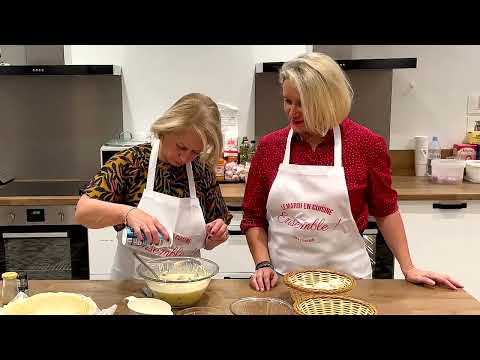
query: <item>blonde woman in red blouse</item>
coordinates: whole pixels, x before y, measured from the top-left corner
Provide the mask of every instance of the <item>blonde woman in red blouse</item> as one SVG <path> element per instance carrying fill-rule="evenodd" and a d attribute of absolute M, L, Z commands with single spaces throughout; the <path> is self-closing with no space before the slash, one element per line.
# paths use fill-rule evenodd
<path fill-rule="evenodd" d="M 375 217 L 378 225 L 389 247 L 398 261 L 407 280 L 413 283 L 431 285 L 441 285 L 454 289 L 462 286 L 459 282 L 446 275 L 418 269 L 413 265 L 409 252 L 402 219 L 398 209 L 397 194 L 391 187 L 390 161 L 386 144 L 382 137 L 348 118 L 351 106 L 352 90 L 345 75 L 337 63 L 327 55 L 316 53 L 309 53 L 284 64 L 280 72 L 280 80 L 282 85 L 284 110 L 289 120 L 289 126 L 264 136 L 260 142 L 250 168 L 243 205 L 244 214 L 241 226 L 246 235 L 250 250 L 256 265 L 256 271 L 249 283 L 258 291 L 268 290 L 276 285 L 279 274 L 307 267 L 321 267 L 348 273 L 358 278 L 372 278 L 372 269 L 361 233 L 366 229 L 369 214 Z"/>

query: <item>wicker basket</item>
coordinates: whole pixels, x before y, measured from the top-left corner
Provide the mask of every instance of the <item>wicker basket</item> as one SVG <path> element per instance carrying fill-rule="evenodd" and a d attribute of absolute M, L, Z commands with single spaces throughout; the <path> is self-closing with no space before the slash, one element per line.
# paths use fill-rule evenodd
<path fill-rule="evenodd" d="M 377 315 L 378 313 L 376 307 L 364 301 L 354 298 L 337 295 L 312 295 L 298 300 L 294 302 L 293 307 L 295 312 L 301 315 Z"/>
<path fill-rule="evenodd" d="M 354 278 L 347 274 L 325 269 L 311 269 L 287 273 L 283 278 L 284 282 L 290 289 L 291 296 L 294 301 L 307 297 L 313 294 L 323 293 L 330 294 L 345 292 L 353 289 L 356 283 Z M 313 288 L 314 285 L 321 282 L 327 282 L 331 284 L 330 280 L 334 280 L 337 284 L 336 284 L 330 288 Z"/>

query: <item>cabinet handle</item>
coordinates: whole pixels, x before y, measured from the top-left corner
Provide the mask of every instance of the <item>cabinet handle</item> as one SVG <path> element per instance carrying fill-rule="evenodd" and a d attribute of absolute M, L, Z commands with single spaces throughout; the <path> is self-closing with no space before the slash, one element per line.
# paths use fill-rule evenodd
<path fill-rule="evenodd" d="M 455 204 L 450 204 L 434 203 L 433 205 L 433 209 L 447 209 L 451 210 L 458 209 L 463 209 L 467 208 L 467 203 L 465 202 L 461 203 Z"/>
<path fill-rule="evenodd" d="M 242 231 L 240 230 L 230 230 L 229 233 L 229 235 L 243 235 Z"/>

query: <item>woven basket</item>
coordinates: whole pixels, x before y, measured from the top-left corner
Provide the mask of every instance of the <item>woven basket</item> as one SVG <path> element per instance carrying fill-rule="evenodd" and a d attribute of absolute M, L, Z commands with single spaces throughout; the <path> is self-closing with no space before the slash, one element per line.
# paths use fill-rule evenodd
<path fill-rule="evenodd" d="M 290 288 L 290 293 L 294 301 L 307 297 L 310 295 L 319 293 L 332 294 L 349 291 L 355 287 L 356 283 L 354 278 L 347 274 L 325 269 L 311 269 L 286 273 L 283 279 L 284 283 Z M 328 289 L 326 288 L 311 288 L 316 284 L 323 282 L 328 282 L 334 280 L 337 284 L 333 287 Z"/>
<path fill-rule="evenodd" d="M 337 295 L 310 295 L 310 297 L 300 299 L 294 302 L 293 307 L 295 312 L 301 315 L 377 315 L 378 312 L 375 306 L 359 299 Z"/>

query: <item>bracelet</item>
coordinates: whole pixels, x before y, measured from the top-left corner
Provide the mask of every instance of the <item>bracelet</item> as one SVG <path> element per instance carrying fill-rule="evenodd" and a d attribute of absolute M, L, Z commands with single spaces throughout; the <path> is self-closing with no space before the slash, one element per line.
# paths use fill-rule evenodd
<path fill-rule="evenodd" d="M 255 270 L 256 270 L 267 267 L 272 268 L 270 269 L 274 270 L 273 264 L 269 261 L 263 261 L 259 263 L 255 266 Z"/>
<path fill-rule="evenodd" d="M 124 224 L 125 226 L 129 225 L 127 223 L 127 218 L 130 212 L 136 209 L 136 207 L 131 207 L 126 213 L 124 219 Z"/>

